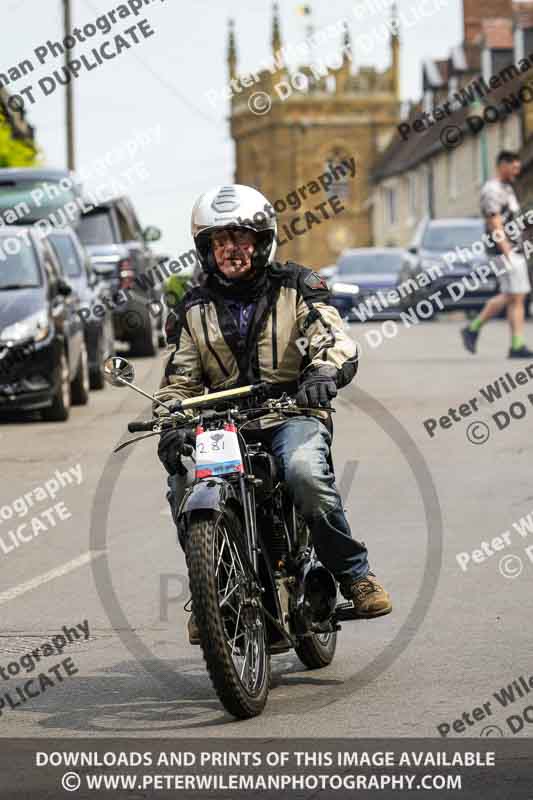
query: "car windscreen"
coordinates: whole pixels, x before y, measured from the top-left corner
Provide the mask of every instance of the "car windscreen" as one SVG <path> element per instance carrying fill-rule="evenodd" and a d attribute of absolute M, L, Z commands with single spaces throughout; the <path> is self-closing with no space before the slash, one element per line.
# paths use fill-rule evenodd
<path fill-rule="evenodd" d="M 51 233 L 48 238 L 57 256 L 60 264 L 62 274 L 66 277 L 79 277 L 82 271 L 79 256 L 74 245 L 70 237 L 59 235 Z"/>
<path fill-rule="evenodd" d="M 484 232 L 483 222 L 480 220 L 468 224 L 458 225 L 428 225 L 422 239 L 421 245 L 422 249 L 440 251 L 454 250 L 456 247 L 465 248 L 471 247 L 473 243 L 481 239 Z"/>
<path fill-rule="evenodd" d="M 16 181 L 3 178 L 0 182 L 0 215 L 6 224 L 27 224 L 42 219 L 63 208 L 68 203 L 75 201 L 76 196 L 73 190 L 54 181 L 40 181 L 30 180 Z"/>
<path fill-rule="evenodd" d="M 0 236 L 0 290 L 27 288 L 35 288 L 42 285 L 42 278 L 33 246 L 18 236 Z"/>
<path fill-rule="evenodd" d="M 336 275 L 361 274 L 377 274 L 394 273 L 399 271 L 401 266 L 402 260 L 400 253 L 357 254 L 349 255 L 341 257 Z"/>
<path fill-rule="evenodd" d="M 77 233 L 81 241 L 85 245 L 106 245 L 115 243 L 115 238 L 113 234 L 113 230 L 110 210 L 106 209 L 101 209 L 82 216 L 77 227 Z"/>

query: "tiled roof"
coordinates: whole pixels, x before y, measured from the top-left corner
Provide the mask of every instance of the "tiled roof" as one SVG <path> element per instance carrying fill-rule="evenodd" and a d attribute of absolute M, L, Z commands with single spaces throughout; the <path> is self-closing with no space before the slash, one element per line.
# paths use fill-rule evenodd
<path fill-rule="evenodd" d="M 411 129 L 408 140 L 403 140 L 399 132 L 395 133 L 389 145 L 380 157 L 372 173 L 373 182 L 402 173 L 414 167 L 445 149 L 440 136 L 445 138 L 449 135 L 462 137 L 462 142 L 457 146 L 464 146 L 464 142 L 473 135 L 465 118 L 481 113 L 470 104 L 466 108 L 462 106 L 444 119 L 435 123 L 419 134 Z M 501 103 L 503 98 L 516 93 L 526 81 L 532 82 L 533 76 L 533 69 L 505 83 L 489 92 L 482 102 L 496 106 Z M 411 110 L 409 117 L 405 122 L 412 124 L 420 115 L 420 107 Z"/>

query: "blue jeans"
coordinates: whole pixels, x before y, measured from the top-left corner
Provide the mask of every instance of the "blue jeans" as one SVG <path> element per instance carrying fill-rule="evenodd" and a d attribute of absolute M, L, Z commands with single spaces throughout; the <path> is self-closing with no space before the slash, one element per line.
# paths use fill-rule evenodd
<path fill-rule="evenodd" d="M 328 456 L 330 452 L 331 436 L 325 425 L 320 420 L 310 417 L 297 417 L 286 421 L 275 427 L 247 433 L 246 438 L 253 441 L 260 441 L 273 453 L 281 467 L 281 476 L 288 486 L 296 508 L 308 525 L 318 558 L 332 573 L 340 584 L 346 584 L 369 573 L 368 552 L 365 544 L 354 539 L 345 515 Z M 176 522 L 176 508 L 183 495 L 179 477 L 173 476 L 168 479 L 169 490 L 167 496 Z"/>
<path fill-rule="evenodd" d="M 331 436 L 325 425 L 318 419 L 310 417 L 297 417 L 286 421 L 275 428 L 263 431 L 261 437 L 281 465 L 283 478 L 289 487 L 296 508 L 308 525 L 318 558 L 342 585 L 365 576 L 369 573 L 368 552 L 365 544 L 354 539 L 348 522 L 346 518 L 329 459 Z"/>

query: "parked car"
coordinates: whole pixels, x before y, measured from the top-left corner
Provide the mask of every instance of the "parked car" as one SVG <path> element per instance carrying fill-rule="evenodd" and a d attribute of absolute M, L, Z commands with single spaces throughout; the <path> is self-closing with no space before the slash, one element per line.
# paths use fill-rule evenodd
<path fill-rule="evenodd" d="M 30 224 L 47 216 L 55 226 L 75 222 L 79 215 L 79 207 L 76 207 L 75 200 L 81 198 L 81 186 L 74 173 L 63 169 L 13 168 L 1 168 L 0 173 L 0 216 L 6 224 Z M 64 207 L 70 203 L 69 212 L 72 211 L 72 219 L 64 213 Z"/>
<path fill-rule="evenodd" d="M 161 230 L 151 226 L 142 230 L 132 204 L 125 196 L 101 204 L 89 212 L 82 214 L 77 230 L 78 236 L 90 255 L 94 271 L 107 281 L 109 288 L 117 302 L 113 311 L 113 321 L 116 339 L 130 343 L 134 353 L 143 356 L 152 356 L 156 354 L 159 344 L 164 344 L 162 324 L 162 314 L 154 314 L 150 304 L 158 304 L 162 294 L 162 288 L 154 272 L 156 261 L 149 244 L 161 238 Z M 126 303 L 119 290 L 128 291 Z"/>
<path fill-rule="evenodd" d="M 110 302 L 110 294 L 106 283 L 93 271 L 90 259 L 73 228 L 54 229 L 47 237 L 55 252 L 61 271 L 61 275 L 70 286 L 79 302 L 89 363 L 90 389 L 102 390 L 105 386 L 103 364 L 108 357 L 114 354 L 114 334 Z"/>
<path fill-rule="evenodd" d="M 475 268 L 488 263 L 488 256 L 478 247 L 478 255 L 472 251 L 472 245 L 476 242 L 482 242 L 481 238 L 485 231 L 483 219 L 478 217 L 460 218 L 423 219 L 416 231 L 398 279 L 399 284 L 419 285 L 412 291 L 403 295 L 402 307 L 405 311 L 437 291 L 441 291 L 440 299 L 445 310 L 477 311 L 493 296 L 498 293 L 498 282 L 496 276 L 491 275 L 484 281 L 472 280 L 465 284 L 466 288 L 463 297 L 455 300 L 456 293 L 447 291 L 448 286 L 471 274 Z M 464 260 L 458 257 L 455 261 L 448 263 L 443 259 L 446 254 L 454 251 L 460 247 Z M 420 278 L 416 278 L 425 273 L 424 286 L 420 287 Z"/>
<path fill-rule="evenodd" d="M 85 405 L 89 399 L 89 366 L 82 324 L 77 303 L 71 288 L 63 278 L 52 246 L 27 226 L 0 228 L 0 410 L 41 410 L 44 418 L 53 421 L 63 421 L 68 418 L 71 404 Z"/>
<path fill-rule="evenodd" d="M 331 302 L 339 311 L 341 315 L 351 321 L 365 321 L 365 319 L 385 319 L 397 317 L 399 313 L 399 304 L 387 297 L 388 290 L 393 290 L 397 282 L 397 277 L 405 256 L 405 250 L 398 248 L 358 248 L 344 251 L 339 258 L 335 272 L 331 279 Z M 359 312 L 360 307 L 371 309 L 368 314 Z"/>

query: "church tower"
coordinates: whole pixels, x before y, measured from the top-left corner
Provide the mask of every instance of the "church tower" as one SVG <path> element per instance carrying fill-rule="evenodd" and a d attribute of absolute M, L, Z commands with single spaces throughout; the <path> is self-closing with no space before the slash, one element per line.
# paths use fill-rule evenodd
<path fill-rule="evenodd" d="M 359 54 L 353 52 L 349 30 L 345 22 L 332 34 L 330 25 L 321 32 L 328 31 L 327 58 L 316 58 L 313 51 L 320 40 L 310 27 L 306 38 L 298 47 L 299 60 L 307 61 L 304 66 L 289 69 L 284 58 L 292 49 L 284 50 L 278 6 L 274 2 L 271 39 L 273 56 L 260 72 L 239 74 L 234 26 L 230 23 L 228 46 L 228 71 L 232 84 L 230 127 L 236 153 L 235 182 L 251 185 L 260 190 L 273 203 L 279 199 L 276 208 L 280 233 L 278 255 L 281 261 L 290 259 L 315 268 L 333 264 L 342 249 L 372 245 L 370 173 L 378 156 L 388 143 L 399 121 L 399 69 L 400 43 L 396 10 L 386 28 L 390 33 L 391 66 L 383 72 L 364 66 L 354 69 Z M 331 184 L 315 193 L 308 188 L 326 173 L 333 178 Z M 355 164 L 355 177 L 345 167 L 344 176 L 338 166 L 353 160 Z M 298 200 L 289 205 L 285 199 L 293 192 L 298 192 Z M 315 209 L 321 203 L 328 217 Z M 321 222 L 308 222 L 318 217 Z M 301 60 L 302 50 L 308 54 Z"/>

